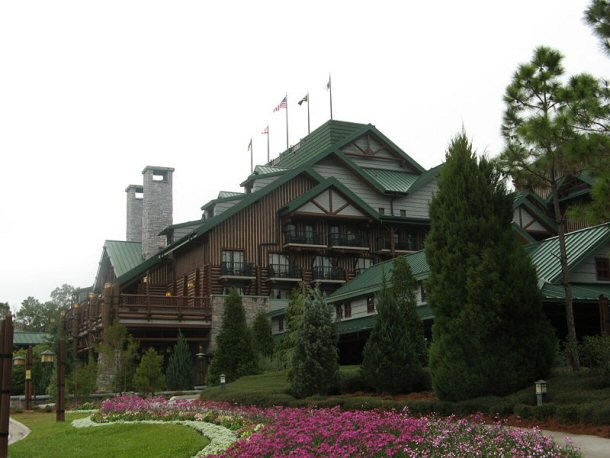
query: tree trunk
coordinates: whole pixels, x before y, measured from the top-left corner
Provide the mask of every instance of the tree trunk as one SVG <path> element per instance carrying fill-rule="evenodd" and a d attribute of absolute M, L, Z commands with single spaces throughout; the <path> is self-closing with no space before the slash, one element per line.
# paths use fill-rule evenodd
<path fill-rule="evenodd" d="M 568 334 L 566 345 L 566 352 L 571 366 L 574 372 L 580 370 L 580 364 L 575 327 L 574 313 L 573 308 L 573 293 L 570 281 L 570 277 L 565 236 L 565 228 L 564 219 L 561 213 L 559 202 L 558 187 L 554 174 L 551 178 L 551 190 L 553 202 L 554 214 L 558 229 L 558 238 L 560 249 L 560 259 L 565 295 L 565 301 L 566 321 Z"/>

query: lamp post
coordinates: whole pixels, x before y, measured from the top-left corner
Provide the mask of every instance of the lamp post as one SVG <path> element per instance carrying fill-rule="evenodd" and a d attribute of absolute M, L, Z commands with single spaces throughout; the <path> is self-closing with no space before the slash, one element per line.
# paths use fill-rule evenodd
<path fill-rule="evenodd" d="M 12 317 L 9 312 L 0 323 L 0 458 L 8 457 L 9 416 L 10 414 L 10 393 L 13 345 L 13 332 Z"/>
<path fill-rule="evenodd" d="M 221 389 L 225 389 L 226 385 L 226 377 L 224 373 L 222 374 L 220 374 L 220 383 Z"/>
<path fill-rule="evenodd" d="M 63 332 L 60 330 L 59 347 L 59 351 L 57 365 L 57 392 L 56 415 L 56 422 L 65 422 L 65 376 L 66 354 L 65 338 Z M 60 323 L 64 324 L 63 315 Z"/>
<path fill-rule="evenodd" d="M 541 379 L 537 381 L 536 380 L 535 384 L 537 400 L 537 406 L 542 406 L 543 402 L 546 398 L 547 389 L 548 383 Z"/>
<path fill-rule="evenodd" d="M 205 385 L 206 369 L 206 359 L 207 355 L 203 352 L 203 348 L 202 345 L 199 345 L 199 352 L 194 356 L 196 356 L 198 360 L 199 372 L 199 384 L 201 385 Z"/>
<path fill-rule="evenodd" d="M 25 409 L 27 411 L 32 411 L 32 398 L 33 394 L 32 383 L 32 370 L 33 350 L 31 344 L 27 350 L 27 357 L 17 356 L 13 358 L 13 365 L 17 367 L 21 367 L 25 366 L 25 380 L 24 387 Z"/>

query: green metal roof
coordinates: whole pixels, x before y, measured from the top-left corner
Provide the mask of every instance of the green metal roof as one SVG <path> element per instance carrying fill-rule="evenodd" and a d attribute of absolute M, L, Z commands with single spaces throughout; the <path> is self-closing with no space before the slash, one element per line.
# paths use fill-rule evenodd
<path fill-rule="evenodd" d="M 377 319 L 377 314 L 375 313 L 360 318 L 348 319 L 342 319 L 336 323 L 337 334 L 340 335 L 349 334 L 372 329 L 374 326 Z M 426 305 L 422 306 L 418 306 L 416 310 L 421 320 L 432 319 L 433 317 L 432 312 L 429 306 Z"/>
<path fill-rule="evenodd" d="M 597 302 L 601 294 L 603 294 L 607 297 L 610 297 L 610 284 L 580 284 L 576 283 L 572 285 L 573 299 L 577 301 L 588 301 Z M 546 283 L 542 289 L 542 294 L 545 300 L 565 300 L 565 291 L 563 285 L 557 285 Z"/>
<path fill-rule="evenodd" d="M 411 173 L 393 170 L 369 168 L 361 168 L 365 173 L 378 183 L 381 188 L 383 188 L 384 192 L 401 193 L 407 193 L 412 184 L 417 180 L 418 175 Z"/>
<path fill-rule="evenodd" d="M 566 247 L 568 259 L 568 263 L 570 270 L 576 269 L 585 259 L 610 240 L 610 223 L 604 224 L 573 232 L 566 234 Z M 528 249 L 532 262 L 537 272 L 539 287 L 542 287 L 546 283 L 555 283 L 561 278 L 561 268 L 559 256 L 560 252 L 558 236 L 541 241 Z"/>
<path fill-rule="evenodd" d="M 261 178 L 280 175 L 289 169 L 279 167 L 275 167 L 267 165 L 257 165 L 254 170 L 254 172 L 244 181 L 239 185 L 243 187 L 249 183 Z"/>
<path fill-rule="evenodd" d="M 327 189 L 332 187 L 336 189 L 367 214 L 374 219 L 378 219 L 378 213 L 374 210 L 365 202 L 341 183 L 335 177 L 331 177 L 326 179 L 322 182 L 307 192 L 301 195 L 279 211 L 282 213 L 291 212 L 296 210 L 309 201 L 314 198 Z"/>
<path fill-rule="evenodd" d="M 440 173 L 444 164 L 444 163 L 423 172 L 418 178 L 411 186 L 408 192 L 412 193 L 416 191 L 424 186 L 437 177 Z"/>
<path fill-rule="evenodd" d="M 142 263 L 142 248 L 140 242 L 117 241 L 107 240 L 104 245 L 104 249 L 108 255 L 109 259 L 117 277 L 122 275 Z"/>
<path fill-rule="evenodd" d="M 50 338 L 50 334 L 46 333 L 38 332 L 14 331 L 13 341 L 13 345 L 18 346 L 25 346 L 42 344 L 47 342 Z"/>
<path fill-rule="evenodd" d="M 389 260 L 377 264 L 365 270 L 349 282 L 331 294 L 327 298 L 327 302 L 331 303 L 340 301 L 354 297 L 374 293 L 380 290 L 382 283 L 384 272 L 386 277 L 386 281 L 390 283 L 392 279 L 393 269 L 393 260 Z M 422 280 L 428 277 L 429 271 L 429 267 L 426 261 L 424 250 L 405 256 L 416 280 Z"/>
<path fill-rule="evenodd" d="M 220 191 L 218 196 L 219 197 L 208 202 L 201 207 L 201 210 L 205 210 L 210 207 L 220 202 L 223 202 L 243 199 L 247 194 L 239 192 Z"/>
<path fill-rule="evenodd" d="M 243 196 L 244 194 L 243 192 L 227 191 L 220 191 L 218 195 L 218 199 L 232 198 L 233 197 Z"/>

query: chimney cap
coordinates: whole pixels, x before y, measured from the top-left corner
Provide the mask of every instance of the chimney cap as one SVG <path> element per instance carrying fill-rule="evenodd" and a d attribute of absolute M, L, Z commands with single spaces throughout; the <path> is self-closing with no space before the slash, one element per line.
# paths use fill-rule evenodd
<path fill-rule="evenodd" d="M 175 170 L 174 168 L 168 167 L 156 166 L 152 166 L 148 165 L 143 169 L 142 174 L 144 174 L 149 170 L 154 172 L 157 171 L 164 172 L 162 171 L 174 172 Z"/>
<path fill-rule="evenodd" d="M 133 190 L 134 188 L 135 192 L 143 192 L 143 185 L 131 184 L 126 187 L 125 192 L 129 192 L 132 188 Z"/>

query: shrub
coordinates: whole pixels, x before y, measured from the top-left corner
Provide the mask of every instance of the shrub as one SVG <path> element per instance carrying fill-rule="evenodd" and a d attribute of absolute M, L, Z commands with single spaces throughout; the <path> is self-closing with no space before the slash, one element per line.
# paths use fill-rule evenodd
<path fill-rule="evenodd" d="M 362 377 L 361 372 L 353 372 L 348 374 L 342 373 L 340 375 L 340 381 L 339 390 L 341 394 L 348 393 L 353 393 L 361 391 L 366 391 L 370 389 Z"/>
<path fill-rule="evenodd" d="M 272 332 L 271 323 L 265 312 L 261 310 L 257 314 L 252 325 L 252 329 L 253 345 L 256 353 L 266 357 L 271 357 L 274 349 L 274 342 Z"/>
<path fill-rule="evenodd" d="M 578 422 L 578 406 L 572 405 L 564 405 L 562 406 L 558 406 L 556 410 L 556 416 L 559 421 L 570 424 L 570 423 L 574 423 Z"/>
<path fill-rule="evenodd" d="M 580 353 L 583 364 L 600 371 L 604 376 L 608 377 L 608 382 L 610 382 L 610 336 L 606 335 L 599 335 L 595 336 L 585 336 L 580 346 Z"/>
<path fill-rule="evenodd" d="M 163 355 L 157 353 L 154 348 L 150 347 L 144 354 L 135 372 L 134 381 L 135 388 L 139 391 L 145 393 L 153 393 L 162 389 L 165 387 L 165 377 L 163 373 Z"/>
<path fill-rule="evenodd" d="M 168 365 L 166 373 L 168 387 L 173 390 L 180 389 L 188 389 L 192 388 L 194 379 L 193 362 L 188 343 L 179 329 L 176 343 L 174 346 L 173 351 L 169 359 Z"/>

